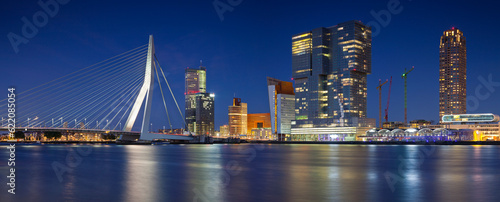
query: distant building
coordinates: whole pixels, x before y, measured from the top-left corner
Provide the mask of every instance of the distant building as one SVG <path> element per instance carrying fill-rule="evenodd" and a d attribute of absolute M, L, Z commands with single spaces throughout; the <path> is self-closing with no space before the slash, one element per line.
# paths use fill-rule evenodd
<path fill-rule="evenodd" d="M 386 129 L 405 129 L 407 128 L 404 123 L 400 122 L 384 122 L 383 124 L 383 128 Z"/>
<path fill-rule="evenodd" d="M 431 121 L 421 120 L 413 120 L 415 121 L 410 121 L 410 128 L 414 128 L 418 129 L 427 127 L 427 126 L 431 125 Z"/>
<path fill-rule="evenodd" d="M 250 137 L 251 139 L 264 140 L 276 140 L 276 135 L 273 134 L 271 128 L 253 128 L 249 134 L 251 134 Z"/>
<path fill-rule="evenodd" d="M 349 21 L 330 27 L 322 27 L 292 36 L 292 73 L 295 84 L 295 118 L 292 124 L 291 135 L 314 135 L 309 139 L 321 138 L 317 135 L 340 135 L 336 133 L 347 132 L 352 135 L 347 139 L 354 139 L 354 134 L 359 134 L 357 130 L 353 133 L 351 129 L 339 130 L 331 127 L 356 127 L 361 131 L 371 126 L 372 120 L 367 118 L 367 75 L 371 74 L 371 28 L 358 21 Z"/>
<path fill-rule="evenodd" d="M 256 113 L 252 114 L 247 114 L 247 134 L 251 134 L 251 131 L 254 129 L 269 128 L 271 127 L 271 120 L 270 113 Z"/>
<path fill-rule="evenodd" d="M 183 128 L 178 128 L 174 129 L 161 129 L 160 128 L 159 133 L 168 134 L 184 134 L 185 129 Z"/>
<path fill-rule="evenodd" d="M 445 115 L 466 114 L 466 109 L 467 81 L 466 70 L 467 57 L 466 48 L 466 39 L 462 32 L 459 29 L 453 28 L 452 29 L 445 31 L 441 37 L 440 44 L 440 74 L 439 82 L 440 86 L 439 93 L 439 115 L 440 119 Z"/>
<path fill-rule="evenodd" d="M 233 105 L 228 107 L 229 125 L 229 134 L 237 136 L 238 135 L 246 135 L 247 133 L 247 103 L 243 103 L 241 102 L 241 98 L 234 98 L 233 101 Z"/>
<path fill-rule="evenodd" d="M 288 134 L 289 136 L 291 133 L 291 121 L 295 119 L 295 94 L 292 82 L 288 82 L 268 77 L 267 80 L 269 99 L 270 110 L 271 118 L 271 127 L 273 134 L 280 136 Z"/>
<path fill-rule="evenodd" d="M 194 133 L 199 135 L 203 134 L 204 135 L 213 135 L 214 131 L 214 94 L 206 93 L 206 68 L 200 65 L 199 69 L 186 68 L 185 73 L 185 114 L 186 130 Z"/>
<path fill-rule="evenodd" d="M 220 126 L 220 131 L 219 129 L 220 136 L 223 136 L 224 137 L 229 135 L 229 126 L 227 125 L 224 125 Z"/>

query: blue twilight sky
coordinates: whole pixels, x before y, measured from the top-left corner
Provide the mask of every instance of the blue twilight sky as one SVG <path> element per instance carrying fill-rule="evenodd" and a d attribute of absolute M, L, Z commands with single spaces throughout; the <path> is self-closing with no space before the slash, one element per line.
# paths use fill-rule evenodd
<path fill-rule="evenodd" d="M 249 113 L 269 112 L 266 82 L 267 76 L 289 81 L 291 77 L 291 39 L 292 35 L 319 27 L 325 27 L 351 20 L 360 20 L 365 23 L 376 20 L 370 12 L 384 12 L 389 2 L 399 2 L 401 12 L 391 15 L 390 23 L 380 29 L 378 35 L 373 37 L 372 52 L 372 74 L 368 76 L 368 117 L 378 118 L 378 94 L 375 88 L 379 79 L 387 79 L 393 75 L 393 81 L 389 119 L 393 121 L 402 121 L 404 117 L 403 106 L 403 81 L 400 76 L 405 67 L 415 66 L 415 70 L 409 75 L 408 84 L 409 98 L 408 120 L 421 119 L 438 120 L 438 96 L 439 40 L 444 30 L 456 27 L 463 31 L 467 39 L 468 97 L 477 97 L 475 90 L 481 83 L 479 77 L 487 78 L 492 74 L 492 80 L 500 82 L 499 53 L 500 42 L 497 35 L 500 31 L 496 23 L 500 16 L 498 10 L 499 3 L 495 1 L 454 1 L 408 0 L 292 1 L 286 0 L 265 1 L 249 0 L 235 1 L 219 0 L 221 5 L 227 5 L 232 11 L 223 13 L 224 21 L 219 17 L 212 0 L 198 1 L 191 0 L 167 1 L 111 1 L 71 0 L 60 8 L 27 44 L 21 44 L 16 54 L 7 37 L 9 31 L 21 35 L 22 17 L 30 18 L 42 8 L 35 1 L 3 0 L 0 9 L 0 65 L 2 76 L 0 87 L 16 86 L 20 92 L 70 73 L 113 56 L 147 43 L 149 33 L 155 36 L 156 53 L 172 84 L 174 92 L 183 108 L 184 72 L 185 67 L 197 67 L 201 59 L 207 68 L 207 90 L 216 94 L 216 129 L 227 122 L 227 107 L 232 104 L 233 94 L 248 104 Z M 480 94 L 491 93 L 486 98 L 482 97 L 477 106 L 469 105 L 470 113 L 489 112 L 500 114 L 500 87 L 493 87 L 494 93 L 481 88 Z M 155 110 L 152 118 L 155 129 L 165 124 L 166 117 L 161 110 Z M 182 127 L 182 122 L 173 102 L 168 102 L 176 127 Z M 160 98 L 155 96 L 155 107 L 162 107 Z M 387 98 L 387 87 L 383 93 L 384 108 Z"/>

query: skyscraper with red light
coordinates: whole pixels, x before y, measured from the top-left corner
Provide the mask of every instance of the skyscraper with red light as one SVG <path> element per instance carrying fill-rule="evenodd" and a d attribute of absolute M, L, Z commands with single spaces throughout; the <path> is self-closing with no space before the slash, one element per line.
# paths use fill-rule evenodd
<path fill-rule="evenodd" d="M 186 68 L 185 73 L 185 114 L 186 130 L 195 133 L 199 135 L 212 135 L 214 131 L 214 94 L 206 93 L 206 68 L 200 64 L 200 66 L 198 69 L 194 68 Z"/>

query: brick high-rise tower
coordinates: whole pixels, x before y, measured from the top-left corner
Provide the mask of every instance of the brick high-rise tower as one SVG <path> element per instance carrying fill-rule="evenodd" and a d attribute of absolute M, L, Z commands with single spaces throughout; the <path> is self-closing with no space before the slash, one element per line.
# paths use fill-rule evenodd
<path fill-rule="evenodd" d="M 443 115 L 460 114 L 466 114 L 466 82 L 467 78 L 466 73 L 466 39 L 463 34 L 459 29 L 453 28 L 452 29 L 445 31 L 441 37 L 440 44 L 440 70 L 439 82 L 440 86 L 439 101 L 439 112 L 440 120 Z"/>

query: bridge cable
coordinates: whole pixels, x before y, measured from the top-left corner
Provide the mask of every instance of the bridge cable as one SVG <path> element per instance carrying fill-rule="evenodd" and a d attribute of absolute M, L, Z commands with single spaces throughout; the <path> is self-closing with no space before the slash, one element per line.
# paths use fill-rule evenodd
<path fill-rule="evenodd" d="M 176 105 L 183 120 L 185 128 L 186 128 L 187 125 L 184 117 L 177 102 L 175 97 L 168 82 L 164 73 L 162 69 L 156 56 L 155 54 L 155 58 L 159 68 L 167 85 Z"/>
<path fill-rule="evenodd" d="M 164 94 L 162 88 L 161 81 L 159 77 L 158 71 L 157 70 L 156 65 L 154 66 L 157 78 L 159 84 L 160 90 L 162 97 L 164 107 L 167 115 L 168 121 L 171 131 L 172 131 L 172 126 L 168 111 L 164 96 Z M 165 132 L 164 130 L 163 132 Z"/>
<path fill-rule="evenodd" d="M 145 45 L 100 62 L 28 90 L 18 94 L 24 95 L 28 99 L 22 99 L 17 103 L 24 106 L 18 119 L 24 120 L 17 123 L 21 126 L 27 124 L 29 127 L 44 126 L 50 125 L 51 121 L 50 117 L 62 117 L 58 119 L 52 118 L 53 126 L 61 124 L 62 127 L 65 119 L 68 128 L 75 119 L 75 124 L 72 128 L 78 128 L 77 120 L 80 120 L 80 125 L 85 118 L 85 129 L 95 120 L 102 118 L 101 123 L 111 117 L 111 122 L 106 122 L 105 128 L 109 128 L 115 119 L 118 121 L 113 129 L 118 125 L 129 110 L 131 105 L 131 101 L 139 88 L 144 76 L 143 68 L 139 68 L 146 62 Z M 40 92 L 49 88 L 50 92 Z M 114 104 L 110 107 L 105 107 L 110 103 Z M 109 92 L 118 92 L 110 95 Z M 99 116 L 92 116 L 97 113 Z M 22 111 L 28 112 L 26 115 Z M 116 119 L 121 114 L 120 119 Z M 123 111 L 126 106 L 127 110 Z"/>
<path fill-rule="evenodd" d="M 33 88 L 27 90 L 23 92 L 18 93 L 17 95 L 22 95 L 27 93 L 31 91 L 41 87 L 57 81 L 60 79 L 62 79 L 71 75 L 73 75 L 73 76 L 68 78 L 62 81 L 68 80 L 71 78 L 78 76 L 86 72 L 80 72 L 87 69 L 88 69 L 87 72 L 95 69 L 101 67 L 99 66 L 95 67 L 97 65 L 113 59 L 117 60 L 119 57 L 124 55 L 142 48 L 147 47 L 148 44 L 144 44 L 146 45 L 143 45 L 133 49 L 120 54 L 102 61 L 86 67 L 84 68 L 64 76 L 58 78 L 40 85 Z M 44 89 L 38 90 L 27 95 L 30 95 L 39 91 Z M 51 84 L 51 85 L 45 88 L 43 88 L 45 89 L 49 87 L 57 84 L 56 82 L 55 84 Z M 7 100 L 8 99 L 2 99 L 0 102 Z M 92 67 L 94 67 L 95 68 L 89 69 Z M 76 75 L 75 75 L 76 73 L 80 73 Z M 0 106 L 4 106 L 2 105 L 0 105 Z"/>

